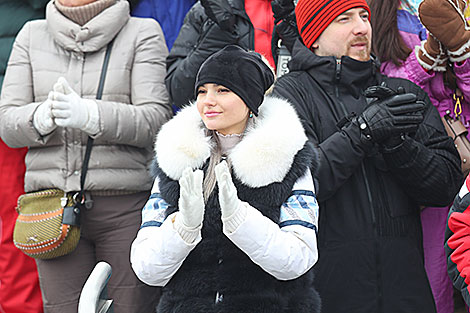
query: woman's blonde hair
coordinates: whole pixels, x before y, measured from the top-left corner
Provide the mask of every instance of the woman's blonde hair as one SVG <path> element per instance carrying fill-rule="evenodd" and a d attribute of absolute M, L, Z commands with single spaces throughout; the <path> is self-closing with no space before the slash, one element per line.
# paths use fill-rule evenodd
<path fill-rule="evenodd" d="M 220 143 L 219 138 L 215 130 L 206 129 L 206 134 L 210 137 L 213 144 L 212 145 L 211 155 L 210 155 L 208 167 L 204 177 L 203 186 L 203 194 L 205 202 L 206 202 L 216 186 L 215 166 L 219 164 L 223 158 L 225 159 L 231 172 L 231 163 L 230 158 L 224 158 L 222 152 Z M 255 116 L 248 118 L 247 124 L 243 133 L 242 136 L 253 127 L 256 122 L 256 117 Z"/>

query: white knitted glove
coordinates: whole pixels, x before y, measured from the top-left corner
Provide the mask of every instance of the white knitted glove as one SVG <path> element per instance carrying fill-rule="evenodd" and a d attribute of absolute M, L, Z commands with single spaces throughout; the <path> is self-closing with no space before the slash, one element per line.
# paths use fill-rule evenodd
<path fill-rule="evenodd" d="M 51 98 L 52 96 L 52 92 L 50 92 L 48 97 L 43 103 L 39 105 L 35 112 L 33 116 L 33 125 L 40 134 L 44 136 L 50 133 L 57 128 L 57 126 L 54 121 L 52 113 L 52 102 Z"/>
<path fill-rule="evenodd" d="M 187 168 L 183 171 L 182 176 L 179 180 L 180 190 L 180 196 L 178 204 L 179 210 L 175 217 L 174 227 L 184 240 L 188 243 L 192 243 L 197 238 L 198 232 L 202 227 L 205 205 L 203 197 L 203 173 L 200 169 L 193 172 L 191 168 Z"/>
<path fill-rule="evenodd" d="M 60 77 L 54 86 L 52 110 L 56 125 L 63 127 L 78 128 L 91 135 L 96 135 L 99 131 L 99 113 L 97 103 L 93 100 L 81 98 L 70 86 L 66 80 L 62 77 Z"/>
<path fill-rule="evenodd" d="M 223 161 L 215 167 L 215 172 L 218 185 L 219 189 L 219 201 L 221 209 L 222 220 L 232 217 L 239 209 L 242 202 L 238 198 L 237 194 L 237 190 L 232 180 L 226 161 Z"/>

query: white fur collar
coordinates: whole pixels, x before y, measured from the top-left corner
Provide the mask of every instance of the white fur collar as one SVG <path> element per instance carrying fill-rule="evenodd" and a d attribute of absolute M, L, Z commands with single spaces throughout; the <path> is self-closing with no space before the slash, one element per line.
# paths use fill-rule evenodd
<path fill-rule="evenodd" d="M 290 169 L 294 158 L 298 151 L 302 149 L 307 139 L 300 121 L 293 107 L 286 100 L 266 96 L 259 109 L 259 115 L 254 126 L 246 132 L 241 142 L 230 151 L 229 157 L 232 163 L 234 173 L 242 182 L 250 187 L 262 187 L 274 182 L 281 182 Z M 211 145 L 210 138 L 205 135 L 205 130 L 195 104 L 193 104 L 179 111 L 176 116 L 162 127 L 157 137 L 155 147 L 157 161 L 161 169 L 172 179 L 178 180 L 186 167 L 201 168 L 205 162 L 210 157 Z"/>

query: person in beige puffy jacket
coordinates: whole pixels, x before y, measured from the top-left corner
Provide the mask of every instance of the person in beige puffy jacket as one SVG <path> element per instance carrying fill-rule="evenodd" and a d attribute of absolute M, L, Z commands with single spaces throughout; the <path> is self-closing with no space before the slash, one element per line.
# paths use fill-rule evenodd
<path fill-rule="evenodd" d="M 148 197 L 152 183 L 147 166 L 152 157 L 153 143 L 159 127 L 171 117 L 171 109 L 164 81 L 166 70 L 165 60 L 168 52 L 161 28 L 155 20 L 130 17 L 128 1 L 123 0 L 51 0 L 46 7 L 46 19 L 28 22 L 17 36 L 9 61 L 3 85 L 0 103 L 0 135 L 8 146 L 29 148 L 26 158 L 25 192 L 58 187 L 67 192 L 79 191 L 81 168 L 88 136 L 95 138 L 84 188 L 93 201 L 93 206 L 81 214 L 81 238 L 78 247 L 71 254 L 50 260 L 37 260 L 45 313 L 76 313 L 81 289 L 97 261 L 105 261 L 111 264 L 113 273 L 108 284 L 108 297 L 114 299 L 114 313 L 153 313 L 159 297 L 159 289 L 145 285 L 136 278 L 130 266 L 129 257 L 130 246 L 138 231 L 141 219 L 140 212 Z M 107 44 L 113 40 L 102 100 L 95 100 Z"/>

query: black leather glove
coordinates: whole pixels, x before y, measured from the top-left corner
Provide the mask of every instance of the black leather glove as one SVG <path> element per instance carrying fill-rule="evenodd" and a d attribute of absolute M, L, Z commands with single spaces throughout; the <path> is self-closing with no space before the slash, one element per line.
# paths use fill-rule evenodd
<path fill-rule="evenodd" d="M 372 102 L 358 118 L 359 126 L 361 130 L 368 138 L 377 143 L 384 143 L 389 142 L 396 143 L 396 138 L 400 138 L 402 135 L 416 132 L 419 125 L 423 120 L 423 111 L 425 106 L 424 102 L 416 100 L 416 95 L 411 93 L 398 93 L 385 86 L 374 86 L 367 89 L 363 94 L 369 98 L 378 98 Z"/>
<path fill-rule="evenodd" d="M 295 6 L 293 2 L 293 0 L 272 0 L 271 3 L 272 10 L 273 12 L 273 16 L 275 20 L 275 23 L 277 23 L 281 20 L 286 18 L 294 12 Z"/>
<path fill-rule="evenodd" d="M 200 0 L 202 6 L 204 7 L 206 15 L 213 21 L 218 24 L 221 29 L 229 32 L 233 32 L 235 30 L 235 26 L 236 18 L 230 5 L 227 0 Z"/>
<path fill-rule="evenodd" d="M 273 14 L 275 21 L 274 32 L 272 38 L 272 46 L 277 48 L 279 37 L 282 41 L 282 43 L 292 54 L 292 48 L 296 40 L 299 36 L 294 9 L 295 7 L 292 0 L 273 0 L 271 3 Z"/>

